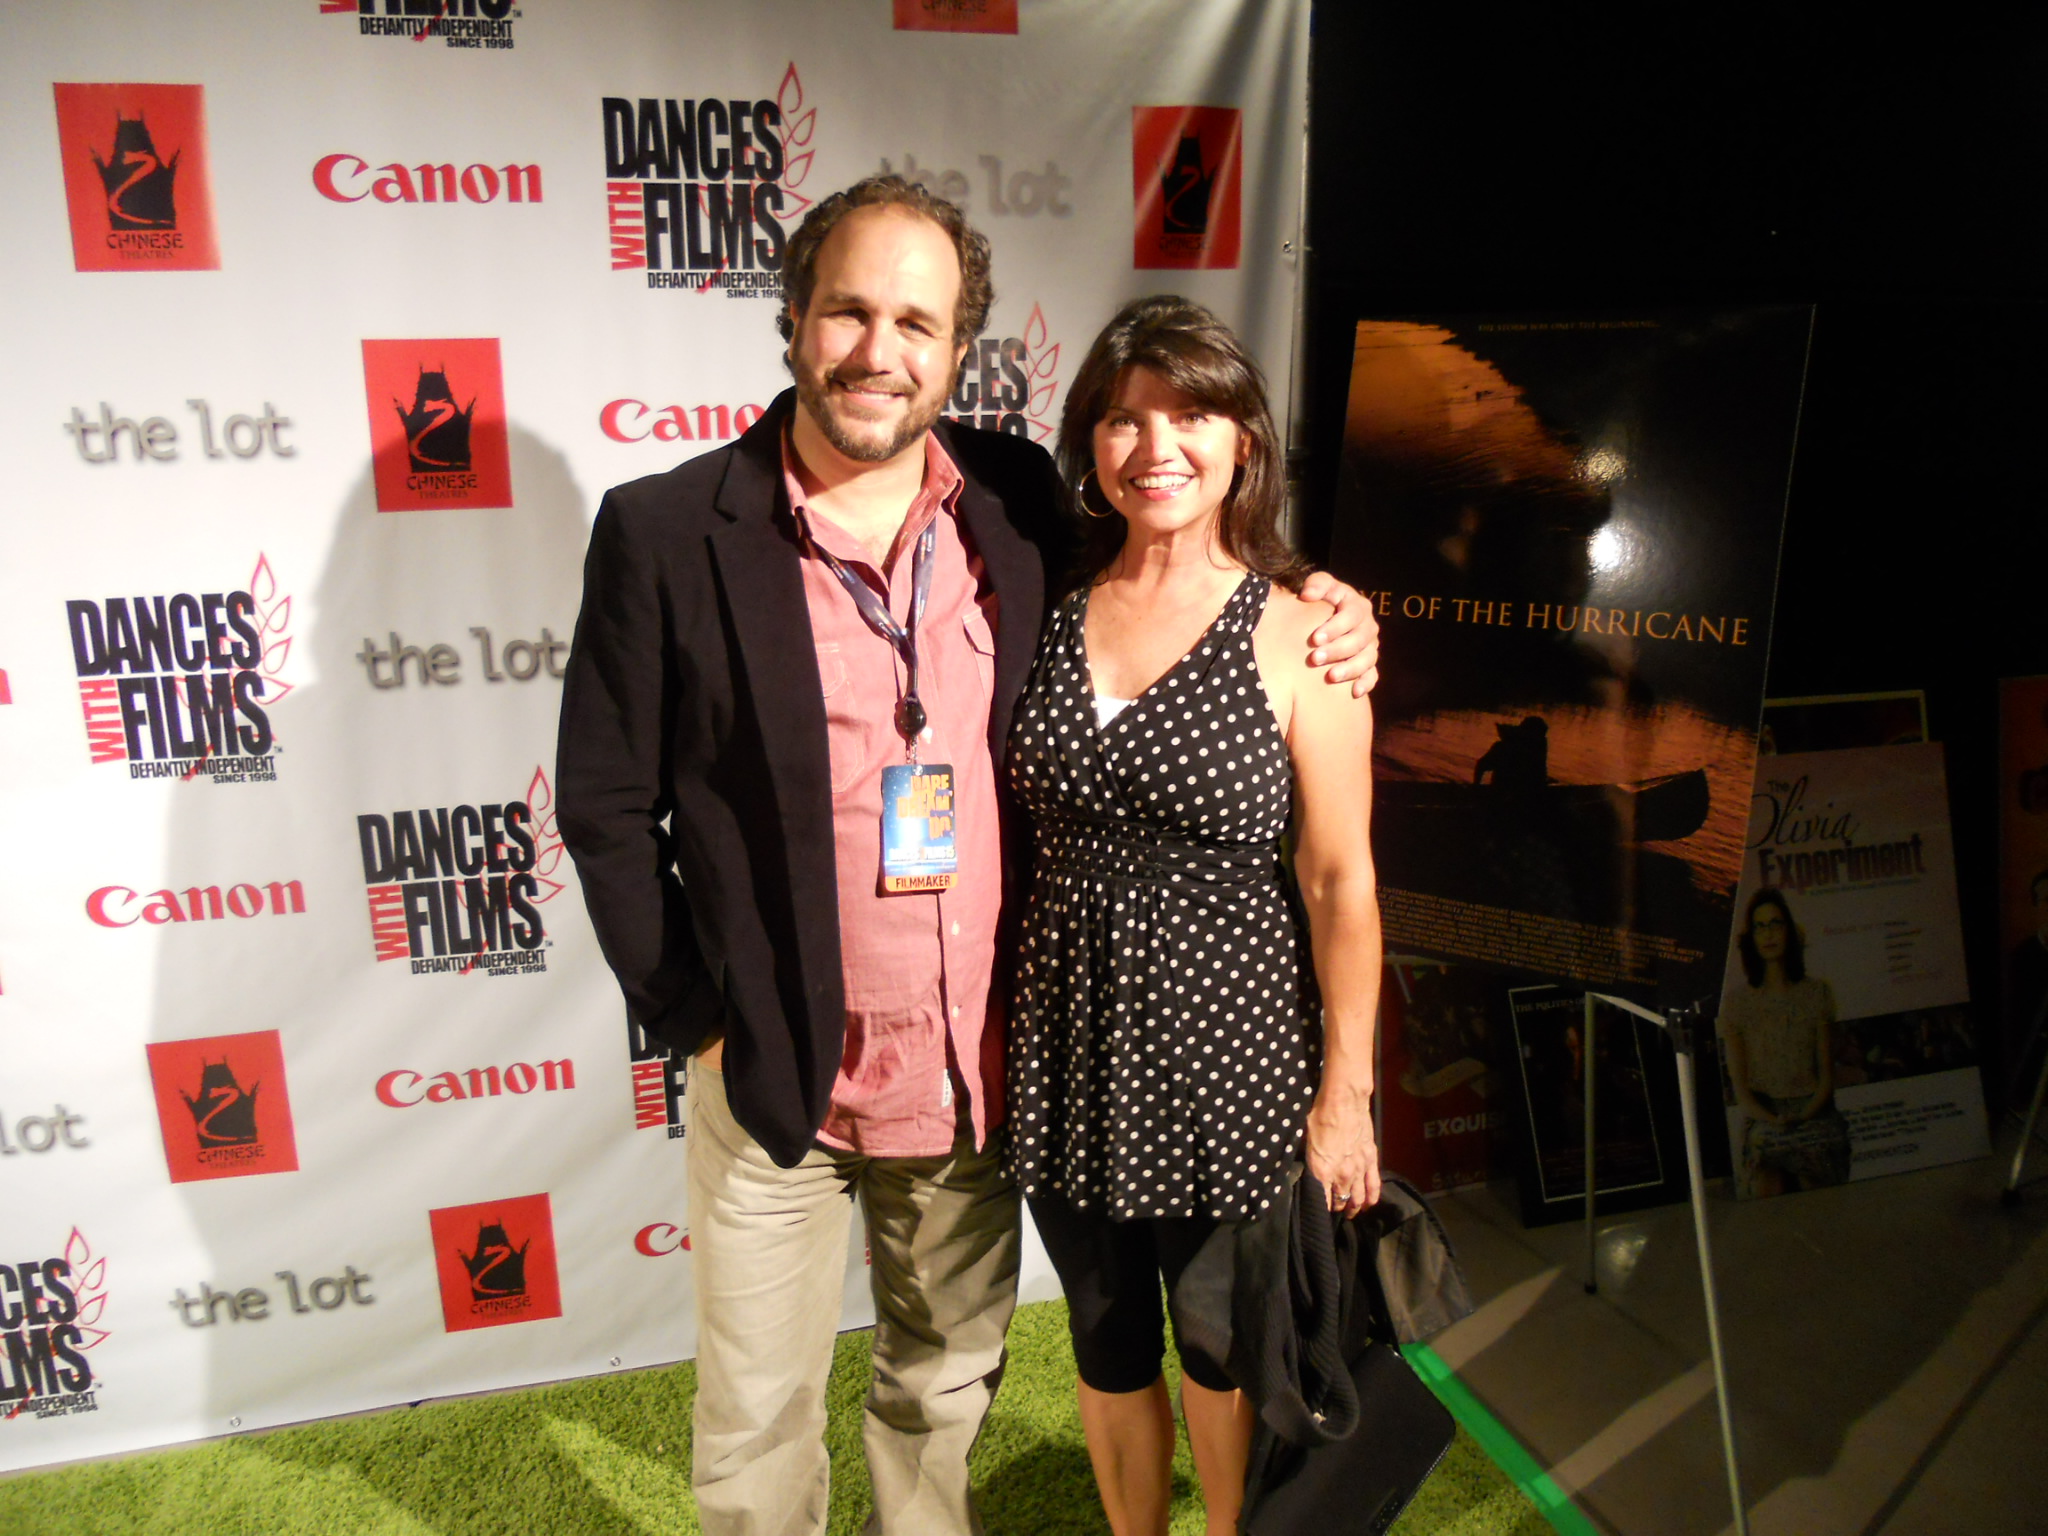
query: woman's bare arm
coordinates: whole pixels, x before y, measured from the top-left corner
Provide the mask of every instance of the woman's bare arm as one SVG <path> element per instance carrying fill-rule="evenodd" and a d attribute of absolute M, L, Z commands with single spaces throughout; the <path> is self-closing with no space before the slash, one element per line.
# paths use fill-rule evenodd
<path fill-rule="evenodd" d="M 1324 1058 L 1321 1082 L 1307 1125 L 1308 1164 L 1329 1193 L 1331 1207 L 1353 1215 L 1378 1201 L 1381 1182 L 1369 1100 L 1374 1088 L 1374 1048 L 1382 947 L 1370 838 L 1372 720 L 1370 707 L 1293 666 L 1269 667 L 1267 650 L 1291 662 L 1320 610 L 1276 589 L 1258 636 L 1262 675 L 1283 717 L 1295 778 L 1296 871 L 1310 927 L 1310 946 L 1324 1007 Z"/>

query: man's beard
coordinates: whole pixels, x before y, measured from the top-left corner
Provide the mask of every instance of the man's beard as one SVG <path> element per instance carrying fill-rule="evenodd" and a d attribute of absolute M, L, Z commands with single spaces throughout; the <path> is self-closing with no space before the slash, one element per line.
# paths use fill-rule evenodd
<path fill-rule="evenodd" d="M 830 445 L 848 460 L 864 463 L 880 463 L 894 458 L 926 434 L 938 418 L 951 391 L 950 385 L 921 407 L 913 396 L 908 396 L 909 410 L 892 433 L 881 439 L 853 432 L 830 410 L 830 392 L 835 377 L 810 375 L 800 368 L 795 371 L 798 401 Z M 861 384 L 872 375 L 838 378 L 838 383 Z"/>

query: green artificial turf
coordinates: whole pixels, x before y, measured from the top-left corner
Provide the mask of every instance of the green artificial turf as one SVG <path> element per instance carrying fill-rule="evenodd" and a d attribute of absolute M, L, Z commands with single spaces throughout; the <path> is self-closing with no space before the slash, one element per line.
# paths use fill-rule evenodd
<path fill-rule="evenodd" d="M 591 1533 L 595 1536 L 662 1536 L 699 1531 L 689 1490 L 689 1411 L 695 1367 L 688 1363 L 329 1422 L 0 1480 L 0 1532 L 79 1536 L 450 1536 L 454 1533 Z M 982 1511 L 991 1533 L 1037 1536 L 1104 1531 L 1075 1408 L 1073 1363 L 1060 1302 L 1020 1308 L 1010 1336 L 1011 1364 L 973 1462 Z M 1548 1536 L 1552 1525 L 1462 1429 L 1442 1464 L 1394 1529 L 1399 1536 Z M 840 1338 L 829 1389 L 833 1536 L 857 1536 L 871 1497 L 860 1448 L 860 1404 L 866 1388 L 868 1334 L 856 1331 Z M 1183 1442 L 1175 1472 L 1174 1533 L 1202 1531 L 1196 1481 Z"/>

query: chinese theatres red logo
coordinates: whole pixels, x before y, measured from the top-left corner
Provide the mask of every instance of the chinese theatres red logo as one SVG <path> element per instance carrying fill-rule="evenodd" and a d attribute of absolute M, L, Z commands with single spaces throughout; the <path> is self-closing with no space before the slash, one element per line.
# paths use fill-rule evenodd
<path fill-rule="evenodd" d="M 53 86 L 75 264 L 77 271 L 216 270 L 220 267 L 210 190 L 203 87 L 197 85 L 58 83 Z"/>

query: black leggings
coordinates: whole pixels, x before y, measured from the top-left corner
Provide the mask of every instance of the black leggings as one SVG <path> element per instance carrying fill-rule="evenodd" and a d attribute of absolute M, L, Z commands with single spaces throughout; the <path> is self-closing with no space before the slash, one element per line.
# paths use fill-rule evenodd
<path fill-rule="evenodd" d="M 1161 1282 L 1170 1294 L 1181 1274 L 1219 1223 L 1207 1217 L 1117 1219 L 1077 1209 L 1059 1196 L 1033 1196 L 1028 1201 L 1034 1222 L 1066 1294 L 1073 1343 L 1081 1380 L 1105 1394 L 1141 1391 L 1160 1376 L 1164 1357 Z M 1211 1391 L 1230 1392 L 1236 1387 L 1218 1361 L 1183 1342 L 1177 1321 L 1174 1326 L 1175 1345 L 1186 1377 Z"/>

